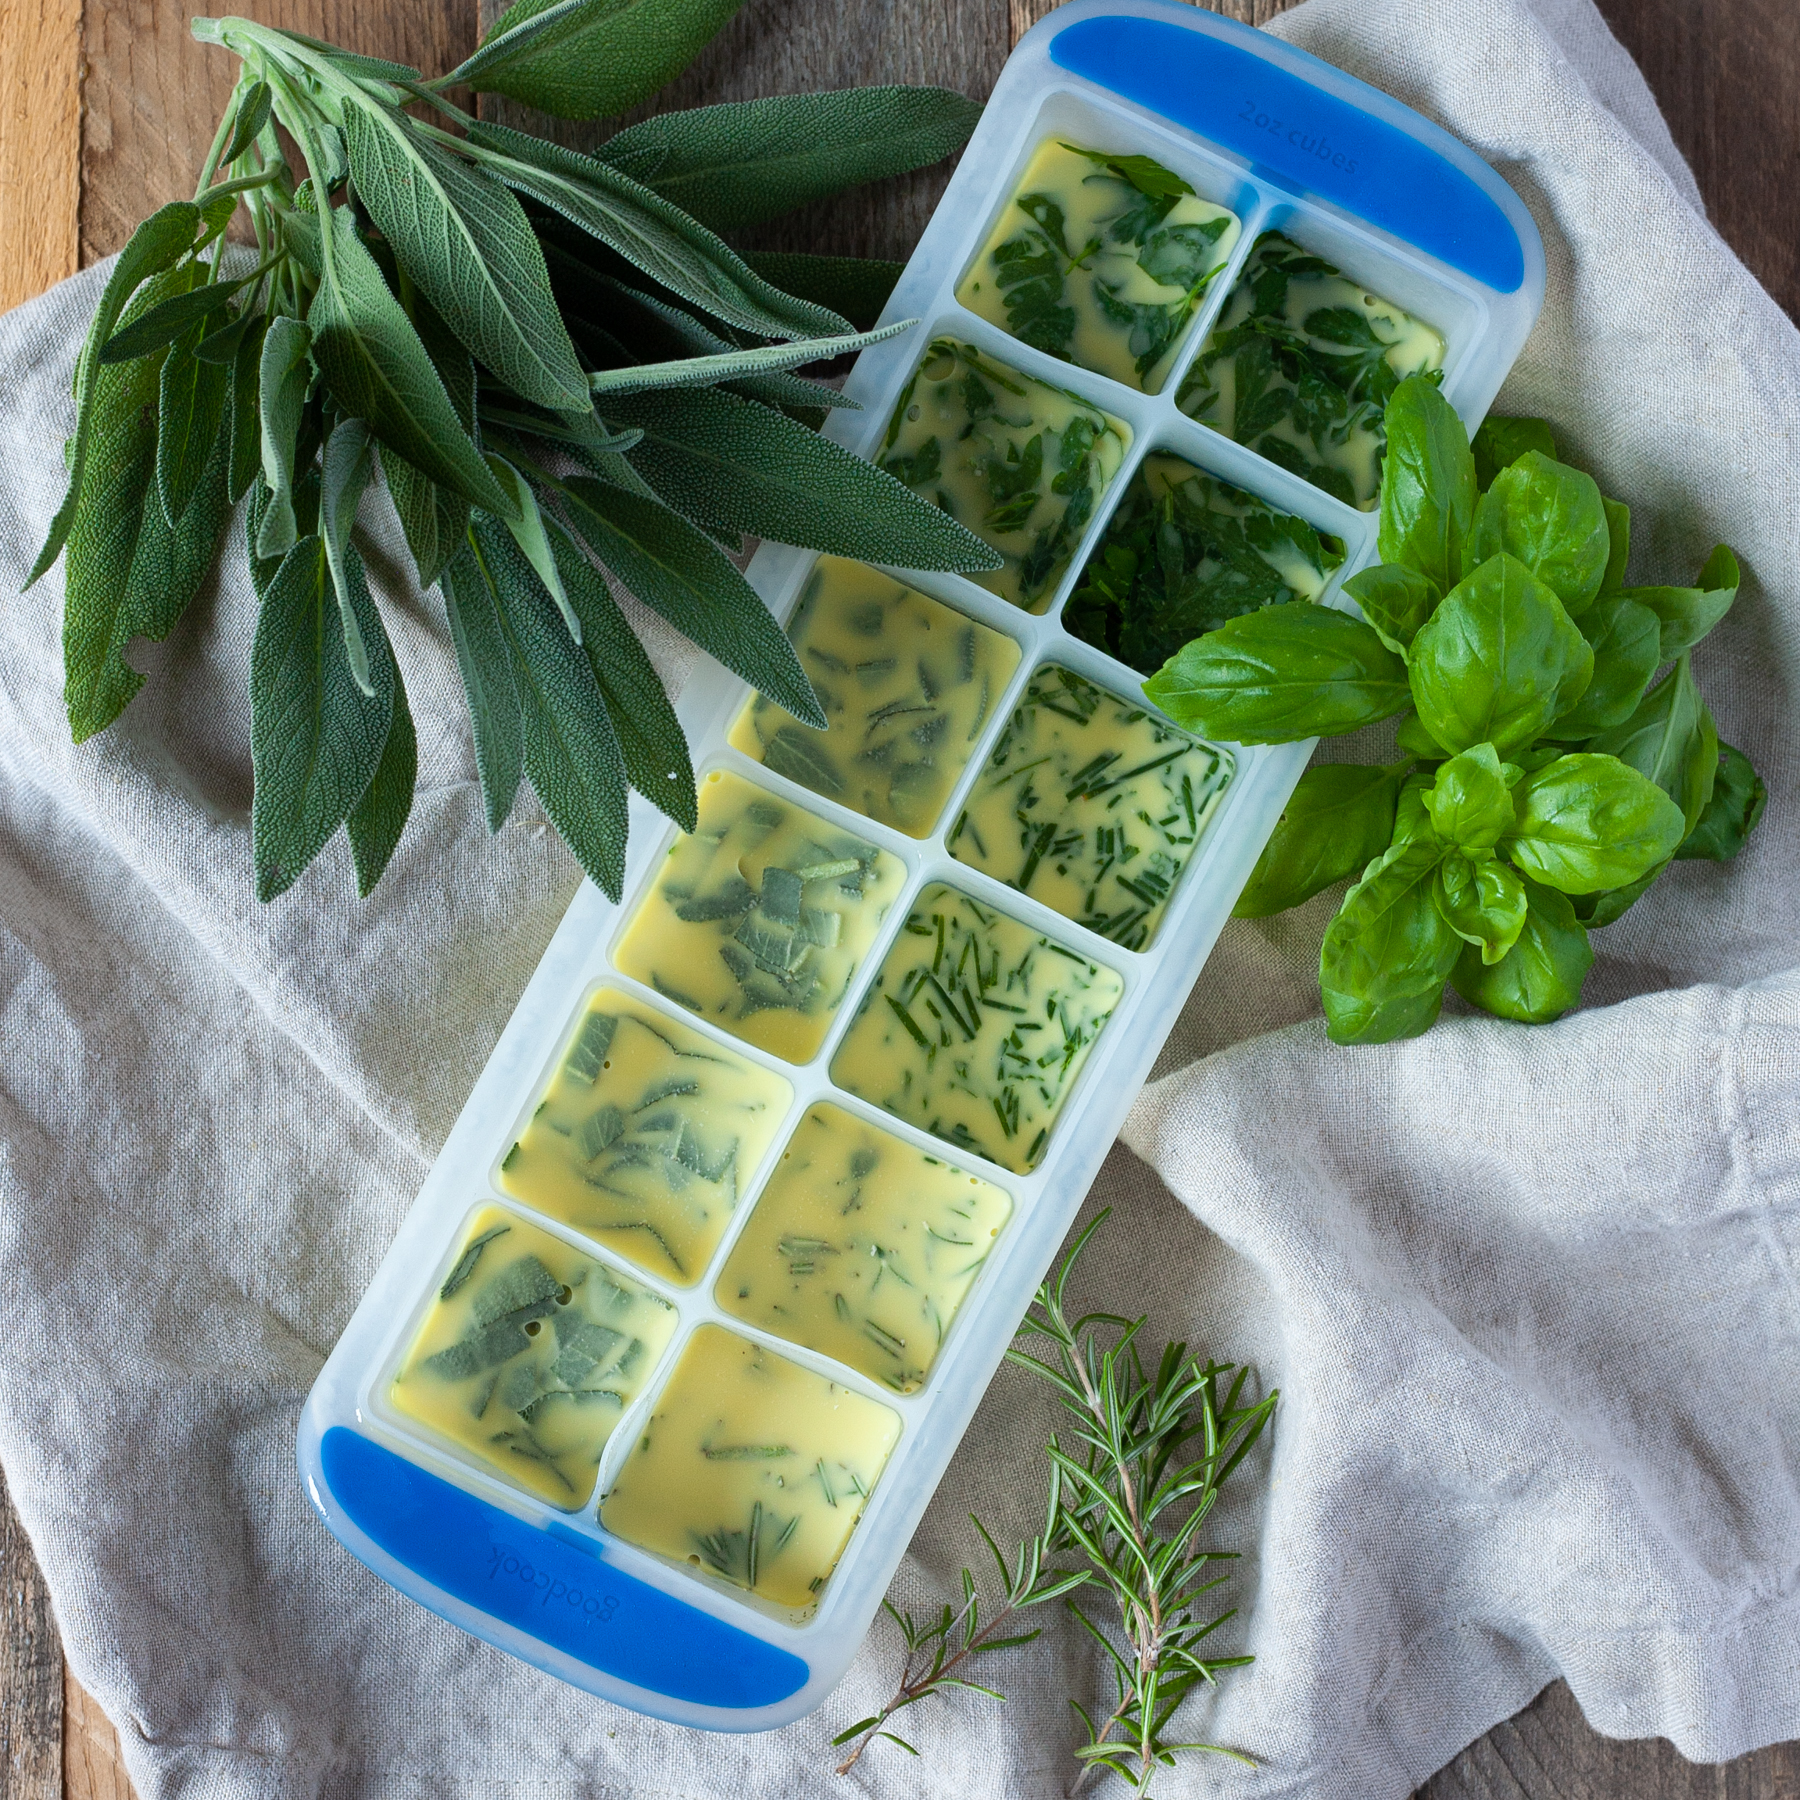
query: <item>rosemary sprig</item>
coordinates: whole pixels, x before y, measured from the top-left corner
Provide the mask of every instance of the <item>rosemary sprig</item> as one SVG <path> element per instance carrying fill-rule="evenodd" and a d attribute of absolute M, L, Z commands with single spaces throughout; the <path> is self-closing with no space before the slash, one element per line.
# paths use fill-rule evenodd
<path fill-rule="evenodd" d="M 1047 1452 L 1061 1497 L 1051 1523 L 1049 1555 L 1078 1558 L 1087 1581 L 1107 1591 L 1123 1641 L 1071 1599 L 1068 1608 L 1106 1653 L 1111 1665 L 1116 1704 L 1097 1728 L 1091 1711 L 1071 1699 L 1087 1738 L 1074 1752 L 1082 1765 L 1073 1792 L 1098 1771 L 1111 1770 L 1145 1794 L 1158 1766 L 1172 1767 L 1182 1751 L 1208 1751 L 1250 1763 L 1241 1752 L 1217 1744 L 1173 1740 L 1166 1735 L 1173 1715 L 1196 1685 L 1213 1683 L 1220 1670 L 1249 1665 L 1251 1656 L 1209 1657 L 1201 1646 L 1237 1609 L 1200 1621 L 1200 1601 L 1229 1577 L 1208 1567 L 1237 1554 L 1203 1548 L 1199 1535 L 1225 1482 L 1261 1436 L 1277 1405 L 1278 1389 L 1253 1405 L 1240 1404 L 1250 1368 L 1198 1361 L 1183 1343 L 1171 1343 L 1148 1374 L 1137 1345 L 1146 1320 L 1095 1311 L 1070 1319 L 1065 1302 L 1070 1273 L 1107 1214 L 1102 1211 L 1078 1238 L 1053 1277 L 1042 1285 L 1021 1329 L 1048 1346 L 1043 1358 L 1014 1348 L 1008 1359 L 1049 1381 L 1075 1423 L 1073 1456 L 1053 1436 Z"/>

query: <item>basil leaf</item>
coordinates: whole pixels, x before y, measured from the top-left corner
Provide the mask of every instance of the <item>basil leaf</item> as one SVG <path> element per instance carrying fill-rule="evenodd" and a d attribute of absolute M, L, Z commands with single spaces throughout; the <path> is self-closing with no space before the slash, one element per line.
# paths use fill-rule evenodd
<path fill-rule="evenodd" d="M 1556 1018 L 1576 1004 L 1595 954 L 1567 896 L 1527 879 L 1523 881 L 1527 902 L 1525 923 L 1515 944 L 1497 963 L 1488 966 L 1474 945 L 1464 949 L 1450 978 L 1464 1000 L 1494 1015 L 1524 1023 L 1544 1023 Z"/>
<path fill-rule="evenodd" d="M 95 384 L 102 350 L 136 289 L 149 278 L 169 269 L 191 247 L 199 221 L 198 209 L 188 202 L 171 202 L 137 226 L 110 274 L 76 362 L 74 378 L 75 426 L 68 455 L 69 485 L 23 586 L 28 589 L 55 562 L 71 532 L 85 473 L 93 418 Z"/>
<path fill-rule="evenodd" d="M 1683 653 L 1669 672 L 1645 696 L 1628 720 L 1588 741 L 1588 750 L 1616 757 L 1658 785 L 1682 809 L 1689 831 L 1697 824 L 1711 796 L 1718 765 L 1716 730 L 1694 683 L 1688 653 Z"/>
<path fill-rule="evenodd" d="M 1394 832 L 1395 804 L 1406 764 L 1385 768 L 1351 764 L 1319 764 L 1304 771 L 1232 912 L 1236 917 L 1265 917 L 1288 909 L 1365 868 L 1387 848 Z"/>
<path fill-rule="evenodd" d="M 1425 810 L 1439 838 L 1465 851 L 1490 851 L 1514 824 L 1515 807 L 1512 790 L 1523 774 L 1515 765 L 1502 763 L 1492 743 L 1483 743 L 1446 761 L 1437 771 L 1435 781 L 1424 797 Z"/>
<path fill-rule="evenodd" d="M 1574 707 L 1550 723 L 1549 737 L 1576 743 L 1624 722 L 1636 708 L 1661 662 L 1659 622 L 1651 611 L 1626 594 L 1601 595 L 1578 625 L 1594 652 L 1593 676 Z"/>
<path fill-rule="evenodd" d="M 1441 600 L 1441 593 L 1419 572 L 1400 564 L 1382 564 L 1361 571 L 1344 582 L 1344 592 L 1356 601 L 1364 616 L 1388 648 L 1403 655 Z"/>
<path fill-rule="evenodd" d="M 889 475 L 774 410 L 714 389 L 691 389 L 608 397 L 606 418 L 641 428 L 645 437 L 630 459 L 664 499 L 694 521 L 823 551 L 901 567 L 979 572 L 999 567 L 1002 559 L 960 524 Z"/>
<path fill-rule="evenodd" d="M 752 271 L 782 291 L 840 315 L 858 329 L 870 329 L 878 322 L 905 264 L 886 260 L 818 255 L 780 251 L 750 251 L 742 254 Z"/>
<path fill-rule="evenodd" d="M 344 130 L 357 197 L 393 248 L 397 260 L 462 342 L 518 395 L 552 410 L 588 411 L 585 377 L 556 305 L 541 249 L 522 208 L 503 184 L 424 139 L 406 114 L 344 102 Z"/>
<path fill-rule="evenodd" d="M 261 470 L 260 359 L 268 321 L 266 316 L 244 321 L 247 327 L 238 338 L 229 366 L 229 384 L 226 410 L 229 423 L 228 495 L 233 506 L 242 499 Z"/>
<path fill-rule="evenodd" d="M 410 816 L 415 791 L 417 768 L 417 737 L 398 666 L 393 664 L 393 706 L 388 732 L 380 760 L 371 781 L 347 817 L 346 822 L 360 897 L 367 898 L 382 876 Z"/>
<path fill-rule="evenodd" d="M 828 722 L 789 640 L 743 575 L 701 531 L 658 501 L 601 481 L 575 476 L 562 488 L 574 524 L 598 557 L 634 595 L 705 651 L 802 722 L 823 730 Z"/>
<path fill-rule="evenodd" d="M 229 374 L 223 366 L 199 361 L 192 353 L 200 332 L 195 328 L 188 337 L 171 348 L 161 364 L 157 413 L 157 492 L 167 523 L 176 527 L 194 494 L 215 445 L 224 411 Z"/>
<path fill-rule="evenodd" d="M 1689 829 L 1679 808 L 1654 782 L 1611 755 L 1582 752 L 1564 756 L 1522 780 L 1516 794 L 1517 818 L 1504 840 L 1505 852 L 1521 871 L 1542 884 L 1566 893 L 1595 893 L 1627 885 L 1670 858 Z"/>
<path fill-rule="evenodd" d="M 1719 745 L 1720 760 L 1712 793 L 1698 820 L 1675 852 L 1676 858 L 1724 861 L 1736 856 L 1760 819 L 1767 801 L 1767 789 L 1746 756 L 1730 745 Z"/>
<path fill-rule="evenodd" d="M 442 590 L 470 716 L 476 765 L 490 832 L 497 832 L 512 808 L 523 768 L 521 711 L 506 643 L 487 576 L 466 541 L 458 547 L 442 569 Z"/>
<path fill-rule="evenodd" d="M 621 897 L 628 824 L 626 776 L 620 748 L 588 660 L 559 620 L 553 601 L 500 522 L 477 513 L 472 526 L 473 540 L 494 597 L 520 705 L 524 769 L 547 812 L 585 872 L 615 902 Z"/>
<path fill-rule="evenodd" d="M 1609 539 L 1608 558 L 1600 589 L 1602 597 L 1622 591 L 1629 556 L 1630 534 L 1630 513 L 1626 504 L 1601 496 L 1608 527 Z"/>
<path fill-rule="evenodd" d="M 482 45 L 437 86 L 467 85 L 479 92 L 495 92 L 563 118 L 594 119 L 624 112 L 671 81 L 739 9 L 739 0 L 517 0 L 492 25 Z"/>
<path fill-rule="evenodd" d="M 311 333 L 302 321 L 282 314 L 271 321 L 264 337 L 259 357 L 259 392 L 261 472 L 270 495 L 255 541 L 256 555 L 263 559 L 279 558 L 292 548 L 298 536 L 293 500 L 298 434 L 313 371 L 309 360 Z"/>
<path fill-rule="evenodd" d="M 1489 741 L 1502 753 L 1529 743 L 1555 718 L 1568 710 L 1589 684 L 1594 653 L 1553 592 L 1514 557 L 1503 553 L 1485 562 L 1452 589 L 1411 643 L 1408 664 L 1413 700 L 1428 731 L 1453 753 Z"/>
<path fill-rule="evenodd" d="M 1472 859 L 1460 851 L 1451 851 L 1438 867 L 1434 899 L 1446 922 L 1461 940 L 1478 948 L 1484 965 L 1496 964 L 1516 944 L 1526 921 L 1528 906 L 1523 881 L 1511 868 L 1491 857 Z"/>
<path fill-rule="evenodd" d="M 367 421 L 372 432 L 431 478 L 499 516 L 510 516 L 512 505 L 459 420 L 444 386 L 415 328 L 389 290 L 375 262 L 357 232 L 350 209 L 334 207 L 329 214 L 331 237 L 320 240 L 320 284 L 309 310 L 313 355 L 341 411 Z"/>
<path fill-rule="evenodd" d="M 1649 889 L 1668 866 L 1666 862 L 1657 865 L 1633 883 L 1594 894 L 1570 897 L 1575 917 L 1591 929 L 1602 928 L 1618 919 Z"/>
<path fill-rule="evenodd" d="M 1555 440 L 1547 421 L 1531 417 L 1505 418 L 1489 416 L 1478 428 L 1471 443 L 1477 485 L 1484 490 L 1491 486 L 1497 475 L 1532 450 L 1552 460 L 1558 455 Z"/>
<path fill-rule="evenodd" d="M 1437 763 L 1445 759 L 1448 753 L 1426 727 L 1416 711 L 1409 711 L 1401 720 L 1396 732 L 1396 748 L 1408 755 L 1428 763 Z"/>
<path fill-rule="evenodd" d="M 1144 687 L 1145 694 L 1176 723 L 1201 735 L 1248 744 L 1286 742 L 1316 736 L 1341 735 L 1401 711 L 1409 703 L 1406 664 L 1383 644 L 1372 627 L 1344 613 L 1305 601 L 1271 605 L 1236 618 L 1184 646 Z"/>
<path fill-rule="evenodd" d="M 346 550 L 346 571 L 360 631 L 370 648 L 374 696 L 360 693 L 348 667 L 324 542 L 313 534 L 289 551 L 263 597 L 252 648 L 251 672 L 253 795 L 252 834 L 259 900 L 270 901 L 290 887 L 341 825 L 374 778 L 388 738 L 394 695 L 394 665 L 355 550 Z"/>
<path fill-rule="evenodd" d="M 1438 837 L 1425 802 L 1435 780 L 1434 772 L 1416 771 L 1404 778 L 1397 797 L 1392 843 L 1396 844 L 1421 840 L 1446 848 Z"/>
<path fill-rule="evenodd" d="M 326 549 L 328 566 L 339 607 L 346 657 L 353 681 L 365 696 L 374 697 L 369 653 L 361 635 L 347 562 L 350 532 L 372 469 L 372 447 L 367 425 L 359 419 L 342 419 L 336 424 L 325 444 L 321 470 L 319 531 Z"/>
<path fill-rule="evenodd" d="M 1610 535 L 1600 491 L 1590 476 L 1532 450 L 1498 475 L 1477 509 L 1466 556 L 1471 568 L 1503 552 L 1517 558 L 1556 594 L 1571 617 L 1582 615 L 1597 595 L 1608 564 Z"/>
<path fill-rule="evenodd" d="M 1383 563 L 1408 565 L 1444 593 L 1462 576 L 1465 545 L 1477 505 L 1474 464 L 1462 423 L 1435 383 L 1424 375 L 1414 375 L 1400 381 L 1386 407 L 1387 448 L 1381 487 L 1378 546 Z"/>
<path fill-rule="evenodd" d="M 1424 1032 L 1437 1017 L 1446 980 L 1462 945 L 1435 902 L 1436 872 L 1445 852 L 1438 844 L 1417 840 L 1392 846 L 1351 889 L 1324 936 L 1320 962 L 1320 987 L 1331 1040 L 1340 1043 L 1379 1043 Z"/>
<path fill-rule="evenodd" d="M 717 231 L 742 229 L 855 186 L 930 165 L 961 149 L 981 115 L 981 104 L 937 87 L 877 86 L 830 92 L 801 94 L 667 112 L 627 128 L 603 144 L 598 154 Z"/>
<path fill-rule="evenodd" d="M 1627 596 L 1655 613 L 1661 628 L 1660 663 L 1672 660 L 1702 640 L 1729 611 L 1736 597 L 1741 578 L 1738 562 L 1728 546 L 1716 545 L 1700 574 L 1699 585 L 1693 588 L 1651 587 L 1626 590 Z"/>

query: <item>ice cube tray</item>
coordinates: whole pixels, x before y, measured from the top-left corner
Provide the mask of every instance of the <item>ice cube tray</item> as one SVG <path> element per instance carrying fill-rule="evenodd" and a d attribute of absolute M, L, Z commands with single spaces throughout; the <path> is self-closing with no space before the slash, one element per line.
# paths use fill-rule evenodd
<path fill-rule="evenodd" d="M 703 783 L 718 771 L 882 854 L 893 895 L 829 1013 L 818 1048 L 788 1061 L 622 972 L 614 953 L 675 842 L 671 827 L 635 795 L 623 906 L 584 884 L 545 954 L 381 1268 L 312 1391 L 299 1426 L 299 1464 L 312 1503 L 352 1555 L 418 1602 L 476 1636 L 603 1698 L 691 1726 L 767 1730 L 815 1709 L 849 1666 L 932 1492 L 1303 767 L 1311 747 L 1217 747 L 1231 777 L 1179 875 L 1153 938 L 1130 950 L 954 857 L 945 842 L 1027 683 L 1052 664 L 1129 701 L 1138 675 L 1063 629 L 1058 615 L 1113 507 L 1147 454 L 1173 454 L 1339 539 L 1346 554 L 1322 600 L 1337 604 L 1342 578 L 1375 559 L 1375 520 L 1181 413 L 1176 395 L 1260 237 L 1276 229 L 1443 336 L 1443 390 L 1473 429 L 1525 341 L 1543 295 L 1543 247 L 1524 205 L 1469 149 L 1392 99 L 1278 40 L 1189 6 L 1156 0 L 1074 0 L 1022 39 L 886 311 L 919 327 L 860 356 L 846 387 L 864 410 L 832 412 L 827 432 L 856 453 L 878 456 L 895 402 L 933 339 L 952 338 L 1117 420 L 1130 434 L 1125 456 L 1037 613 L 957 576 L 897 572 L 912 589 L 1014 641 L 1020 653 L 934 826 L 922 837 L 840 805 L 730 746 L 748 692 L 717 665 L 698 670 L 678 706 Z M 762 1293 L 721 1306 L 713 1290 L 785 1148 L 821 1104 L 926 1156 L 982 1194 L 992 1249 L 933 1293 L 961 1300 L 927 1363 L 878 1380 L 879 1353 L 843 1361 L 766 1327 L 783 1316 Z M 1153 158 L 1241 222 L 1231 252 L 1150 393 L 1055 360 L 959 306 L 954 296 L 1039 146 L 1049 139 Z M 833 1081 L 832 1062 L 856 1021 L 891 991 L 881 976 L 921 895 L 939 886 L 1003 919 L 1008 943 L 1043 942 L 1085 966 L 1088 1019 L 1112 1009 L 1071 1067 L 1035 1156 L 981 1126 L 951 1144 Z M 738 1092 L 771 1109 L 737 1162 L 670 1110 L 658 1154 L 695 1174 L 724 1217 L 695 1222 L 689 1264 L 622 1252 L 630 1233 L 583 1229 L 580 1213 L 509 1193 L 501 1165 L 553 1083 L 585 1078 L 606 1047 L 576 1034 L 601 987 L 666 1020 L 672 1038 L 741 1065 Z M 465 1240 L 503 1214 L 568 1246 L 553 1281 L 452 1299 L 478 1321 L 525 1293 L 540 1296 L 484 1332 L 557 1328 L 555 1361 L 521 1349 L 506 1394 L 529 1423 L 545 1366 L 587 1385 L 580 1407 L 619 1407 L 611 1432 L 564 1432 L 564 1474 L 512 1479 L 490 1443 L 475 1451 L 394 1404 L 389 1392 L 446 1287 L 466 1285 Z M 788 1445 L 729 1442 L 729 1419 L 702 1427 L 707 1491 L 756 1496 L 740 1529 L 691 1533 L 691 1556 L 644 1548 L 607 1528 L 604 1507 L 634 1446 L 706 1400 L 694 1383 L 710 1354 L 733 1385 L 769 1376 L 818 1462 L 784 1501 Z M 673 1306 L 675 1329 L 598 1400 L 603 1371 L 624 1366 L 594 1295 L 616 1278 Z M 816 558 L 764 544 L 749 577 L 780 619 L 790 617 Z M 841 944 L 850 925 L 799 920 L 791 882 L 769 906 L 779 929 Z M 748 1591 L 769 1556 L 805 1553 L 816 1571 L 797 1606 L 793 1578 Z M 524 1340 L 508 1337 L 437 1366 L 458 1379 Z M 628 1123 L 599 1108 L 583 1148 L 615 1142 Z M 868 1311 L 870 1344 L 903 1331 L 906 1315 Z M 582 1287 L 580 1327 L 555 1328 L 556 1309 Z M 624 1483 L 641 1515 L 653 1457 Z M 832 1465 L 834 1408 L 856 1428 Z M 798 1284 L 814 1255 L 784 1237 Z"/>

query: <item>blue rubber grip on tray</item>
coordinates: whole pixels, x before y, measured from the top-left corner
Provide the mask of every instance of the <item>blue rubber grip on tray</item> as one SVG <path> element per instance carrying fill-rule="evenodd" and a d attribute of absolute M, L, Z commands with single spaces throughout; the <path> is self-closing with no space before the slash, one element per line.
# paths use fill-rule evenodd
<path fill-rule="evenodd" d="M 319 1451 L 325 1484 L 350 1520 L 386 1553 L 451 1597 L 606 1675 L 675 1700 L 732 1710 L 768 1706 L 796 1692 L 809 1678 L 805 1662 L 652 1587 L 583 1549 L 571 1548 L 345 1427 L 333 1426 L 323 1436 Z"/>
<path fill-rule="evenodd" d="M 1517 233 L 1495 199 L 1467 172 L 1408 132 L 1281 67 L 1269 57 L 1225 41 L 1217 33 L 1139 17 L 1102 17 L 1078 21 L 1060 32 L 1049 46 L 1052 63 L 1234 150 L 1284 183 L 1341 206 L 1501 293 L 1515 293 L 1524 281 L 1524 255 Z"/>

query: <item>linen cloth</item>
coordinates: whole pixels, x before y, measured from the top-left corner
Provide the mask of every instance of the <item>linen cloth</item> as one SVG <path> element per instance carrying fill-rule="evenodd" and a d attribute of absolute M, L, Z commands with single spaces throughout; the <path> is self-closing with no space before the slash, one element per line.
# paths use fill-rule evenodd
<path fill-rule="evenodd" d="M 1734 544 L 1747 574 L 1736 608 L 1695 659 L 1724 738 L 1748 751 L 1771 788 L 1767 822 L 1734 865 L 1681 864 L 1598 943 L 1585 1011 L 1538 1031 L 1461 1015 L 1413 1043 L 1355 1051 L 1328 1046 L 1317 1018 L 1315 949 L 1336 897 L 1225 934 L 1089 1205 L 1114 1207 L 1080 1284 L 1087 1302 L 1151 1313 L 1151 1342 L 1178 1335 L 1282 1388 L 1271 1451 L 1236 1479 L 1210 1539 L 1243 1551 L 1221 1644 L 1258 1657 L 1192 1706 L 1181 1731 L 1253 1753 L 1260 1771 L 1198 1758 L 1157 1779 L 1161 1793 L 1395 1800 L 1561 1672 L 1601 1732 L 1668 1735 L 1689 1757 L 1720 1758 L 1800 1732 L 1796 1210 L 1800 1197 L 1800 834 L 1795 834 L 1800 338 L 1715 235 L 1643 83 L 1586 0 L 1310 0 L 1274 29 L 1442 121 L 1497 166 L 1535 212 L 1549 250 L 1549 297 L 1499 410 L 1549 414 L 1572 454 L 1635 508 L 1634 581 L 1689 581 L 1715 539 Z M 49 1580 L 73 1670 L 109 1711 L 143 1796 L 1055 1795 L 1071 1777 L 1069 1696 L 1108 1703 L 1095 1654 L 1066 1622 L 988 1665 L 1013 1702 L 932 1701 L 904 1719 L 921 1760 L 880 1745 L 841 1783 L 827 1739 L 888 1691 L 898 1638 L 879 1623 L 845 1685 L 813 1718 L 763 1738 L 687 1733 L 604 1705 L 477 1644 L 390 1591 L 332 1543 L 303 1500 L 291 1454 L 299 1402 L 363 1288 L 576 884 L 575 867 L 529 804 L 488 840 L 442 616 L 408 589 L 392 536 L 372 562 L 419 722 L 421 781 L 415 817 L 375 898 L 357 904 L 342 838 L 282 902 L 259 908 L 251 893 L 246 675 L 254 608 L 237 553 L 167 647 L 137 647 L 152 679 L 115 729 L 73 748 L 60 715 L 59 571 L 0 614 L 0 1287 L 10 1340 L 0 1363 L 0 1459 Z M 104 272 L 95 269 L 0 322 L 0 591 L 13 596 L 60 494 L 72 356 Z M 1049 1393 L 1015 1369 L 1002 1370 L 912 1547 L 896 1597 L 930 1606 L 977 1555 L 971 1508 L 1000 1533 L 1028 1529 L 1041 1495 Z"/>

